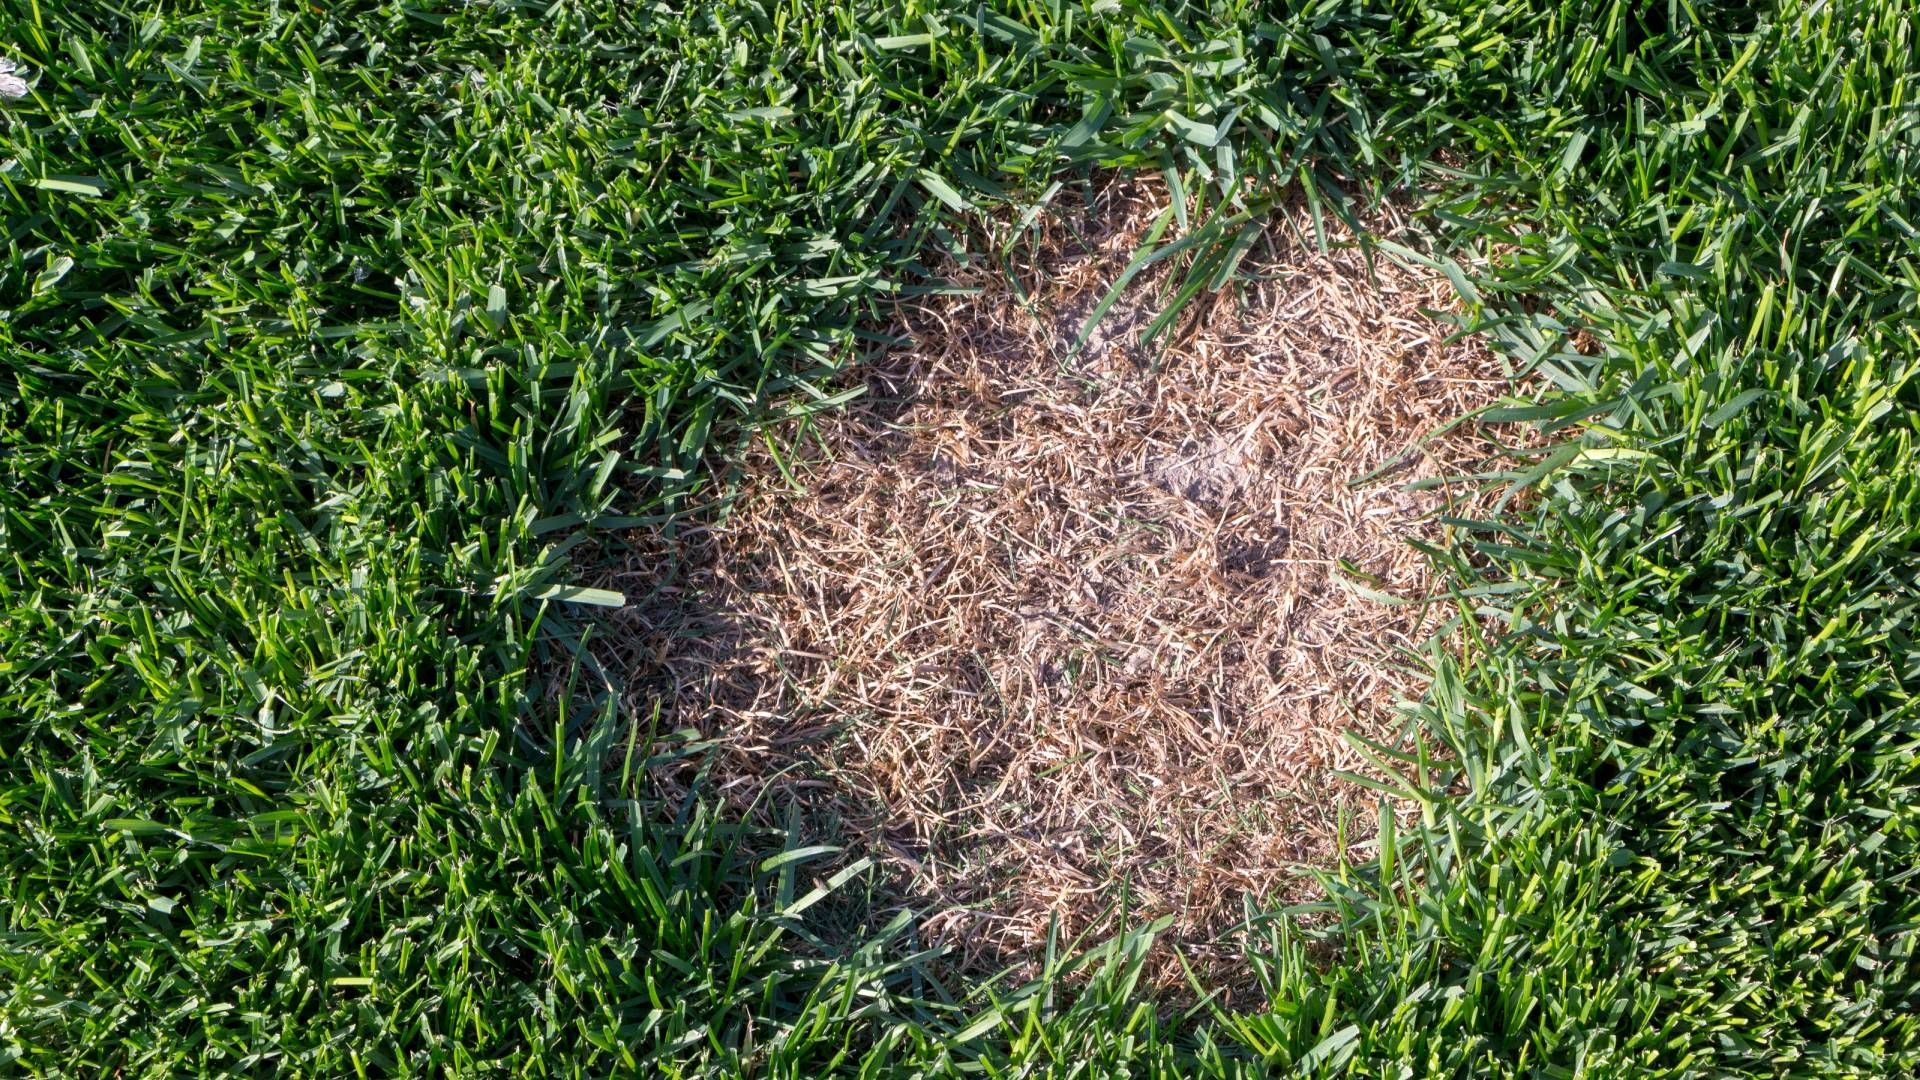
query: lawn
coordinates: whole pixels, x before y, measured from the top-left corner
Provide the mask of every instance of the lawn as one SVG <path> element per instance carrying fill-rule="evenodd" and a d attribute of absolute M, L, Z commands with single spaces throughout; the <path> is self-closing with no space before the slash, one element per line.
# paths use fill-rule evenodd
<path fill-rule="evenodd" d="M 0 1062 L 27 1075 L 1344 1076 L 1897 1076 L 1920 1069 L 1920 465 L 1920 17 L 1908 0 L 1760 3 L 1306 0 L 1229 3 L 623 3 L 0 0 L 0 45 L 28 92 L 0 100 L 0 418 Z M 1484 335 L 1530 389 L 1483 416 L 1549 446 L 1487 479 L 1515 496 L 1430 555 L 1452 583 L 1461 652 L 1432 651 L 1413 742 L 1375 749 L 1374 782 L 1418 812 L 1325 874 L 1325 900 L 1302 911 L 1247 898 L 1254 997 L 1155 996 L 1141 979 L 1158 925 L 1043 951 L 1033 980 L 958 973 L 922 947 L 915 913 L 845 926 L 883 880 L 869 859 L 654 789 L 656 767 L 707 754 L 588 661 L 613 595 L 585 588 L 626 531 L 710 498 L 753 435 L 838 406 L 833 376 L 884 344 L 894 303 L 928 293 L 939 260 L 994 257 L 980 215 L 1037 221 L 1097 171 L 1156 172 L 1176 195 L 1152 253 L 1170 314 L 1233 279 L 1274 205 L 1299 197 L 1331 223 L 1390 195 L 1419 202 L 1422 238 L 1377 250 L 1452 281 L 1465 333 Z"/>

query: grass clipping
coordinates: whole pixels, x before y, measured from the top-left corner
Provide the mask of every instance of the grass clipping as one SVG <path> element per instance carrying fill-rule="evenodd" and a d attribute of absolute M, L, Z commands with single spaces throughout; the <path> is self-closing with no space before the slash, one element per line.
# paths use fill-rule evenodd
<path fill-rule="evenodd" d="M 1450 303 L 1446 285 L 1345 248 L 1319 253 L 1305 210 L 1283 212 L 1243 266 L 1245 290 L 1196 307 L 1170 350 L 1146 356 L 1136 340 L 1153 312 L 1141 287 L 1117 304 L 1079 355 L 1070 348 L 1088 314 L 1132 255 L 1166 196 L 1150 185 L 1107 188 L 1084 218 L 1044 226 L 1011 276 L 998 267 L 945 270 L 973 293 L 935 298 L 902 312 L 912 345 L 861 371 L 868 395 L 818 423 L 781 463 L 763 451 L 722 523 L 643 547 L 617 588 L 653 599 L 619 614 L 636 686 L 653 688 L 667 726 L 693 726 L 725 747 L 708 784 L 744 804 L 776 805 L 797 796 L 814 819 L 896 865 L 921 903 L 941 912 L 925 931 L 985 957 L 1028 950 L 1057 918 L 1068 931 L 1097 927 L 1125 888 L 1132 917 L 1173 914 L 1180 938 L 1199 947 L 1239 917 L 1241 895 L 1299 895 L 1299 865 L 1330 858 L 1343 804 L 1367 818 L 1373 796 L 1330 775 L 1362 764 L 1342 740 L 1346 729 L 1392 739 L 1395 699 L 1416 692 L 1401 665 L 1438 617 L 1426 564 L 1408 538 L 1441 539 L 1436 514 L 1471 490 L 1407 485 L 1473 469 L 1489 455 L 1483 436 L 1466 427 L 1420 446 L 1421 439 L 1505 390 L 1497 361 L 1421 313 Z M 1405 455 L 1387 480 L 1355 490 L 1349 483 Z"/>

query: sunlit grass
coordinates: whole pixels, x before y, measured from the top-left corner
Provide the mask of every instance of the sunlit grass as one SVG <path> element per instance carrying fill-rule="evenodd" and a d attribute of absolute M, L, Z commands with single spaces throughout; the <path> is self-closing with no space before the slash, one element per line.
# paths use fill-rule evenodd
<path fill-rule="evenodd" d="M 1902 3 L 0 4 L 0 46 L 30 91 L 0 104 L 0 1058 L 34 1074 L 1259 1074 L 1886 1077 L 1920 1068 L 1915 441 L 1920 41 Z M 919 961 L 911 919 L 866 928 L 868 944 L 814 941 L 821 892 L 871 886 L 857 855 L 830 879 L 804 838 L 755 835 L 697 805 L 663 805 L 639 781 L 650 755 L 698 755 L 590 672 L 552 695 L 532 672 L 559 672 L 593 616 L 575 563 L 581 539 L 685 497 L 754 421 L 827 405 L 818 390 L 934 247 L 961 249 L 970 206 L 1039 206 L 1093 165 L 1162 170 L 1190 197 L 1157 258 L 1178 262 L 1174 302 L 1232 282 L 1239 242 L 1283 184 L 1342 214 L 1342 191 L 1419 190 L 1438 260 L 1514 367 L 1551 387 L 1498 417 L 1555 434 L 1561 447 L 1505 479 L 1532 488 L 1528 508 L 1440 554 L 1488 637 L 1448 664 L 1419 712 L 1448 765 L 1410 754 L 1401 791 L 1427 808 L 1423 825 L 1330 879 L 1337 960 L 1279 913 L 1254 917 L 1268 1001 L 1160 1015 L 1134 983 L 1151 927 L 1014 986 L 939 984 Z"/>

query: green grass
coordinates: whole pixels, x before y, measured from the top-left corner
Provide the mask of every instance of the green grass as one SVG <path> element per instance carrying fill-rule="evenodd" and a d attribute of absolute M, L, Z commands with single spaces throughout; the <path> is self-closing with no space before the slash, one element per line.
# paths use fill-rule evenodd
<path fill-rule="evenodd" d="M 0 890 L 0 1058 L 24 1073 L 80 1075 L 821 1075 L 1894 1076 L 1920 1069 L 1920 718 L 1916 718 L 1920 411 L 1920 27 L 1902 0 L 1772 4 L 1286 0 L 1232 4 L 631 4 L 0 1 L 0 50 L 31 70 L 34 95 L 0 105 L 0 175 L 8 244 L 0 253 Z M 1420 192 L 1434 261 L 1468 298 L 1471 321 L 1544 390 L 1496 415 L 1561 440 L 1501 479 L 1531 493 L 1443 560 L 1483 634 L 1459 662 L 1438 658 L 1420 729 L 1452 758 L 1393 760 L 1423 824 L 1383 835 L 1371 863 L 1337 869 L 1317 931 L 1250 901 L 1266 1001 L 1163 1014 L 1136 984 L 1151 926 L 1072 959 L 1064 947 L 1036 984 L 940 981 L 907 916 L 843 945 L 820 893 L 880 887 L 865 866 L 650 793 L 642 761 L 698 753 L 570 659 L 592 624 L 582 542 L 674 507 L 761 421 L 831 406 L 818 387 L 862 349 L 931 249 L 965 250 L 972 207 L 1041 207 L 1093 166 L 1163 170 L 1194 202 L 1158 257 L 1182 264 L 1174 301 L 1231 280 L 1238 243 L 1285 184 L 1342 214 L 1342 193 Z"/>

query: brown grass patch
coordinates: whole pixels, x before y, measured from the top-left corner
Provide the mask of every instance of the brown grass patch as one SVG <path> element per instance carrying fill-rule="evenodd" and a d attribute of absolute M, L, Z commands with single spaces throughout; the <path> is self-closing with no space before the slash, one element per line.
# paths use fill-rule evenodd
<path fill-rule="evenodd" d="M 1242 894 L 1299 895 L 1298 864 L 1328 860 L 1341 807 L 1367 812 L 1372 796 L 1332 780 L 1332 769 L 1360 767 L 1341 732 L 1397 738 L 1394 700 L 1419 691 L 1396 655 L 1431 631 L 1432 609 L 1377 603 L 1368 590 L 1420 601 L 1435 588 L 1409 537 L 1438 539 L 1447 490 L 1407 491 L 1407 482 L 1472 471 L 1489 453 L 1479 434 L 1465 428 L 1415 451 L 1389 481 L 1354 491 L 1349 482 L 1410 451 L 1422 437 L 1506 390 L 1497 361 L 1420 312 L 1451 303 L 1447 285 L 1350 250 L 1315 251 L 1304 210 L 1284 214 L 1246 263 L 1245 304 L 1228 295 L 1198 311 L 1167 353 L 1148 358 L 1134 345 L 1153 308 L 1122 302 L 1081 356 L 1067 356 L 1082 321 L 1131 254 L 1165 194 L 1136 182 L 1108 187 L 1081 225 L 1049 224 L 1018 273 L 1029 308 L 993 269 L 951 269 L 976 295 L 929 299 L 902 312 L 915 344 L 858 373 L 871 392 L 847 410 L 823 417 L 789 462 L 805 490 L 794 490 L 765 452 L 751 463 L 734 511 L 721 524 L 643 546 L 617 588 L 652 599 L 616 617 L 636 685 L 654 689 L 670 726 L 692 725 L 725 744 L 714 783 L 744 804 L 767 787 L 830 803 L 840 825 L 903 871 L 911 892 L 947 912 L 928 931 L 989 955 L 1030 948 L 1057 916 L 1069 930 L 1090 926 L 1130 883 L 1135 916 L 1171 913 L 1190 945 L 1232 924 Z"/>

